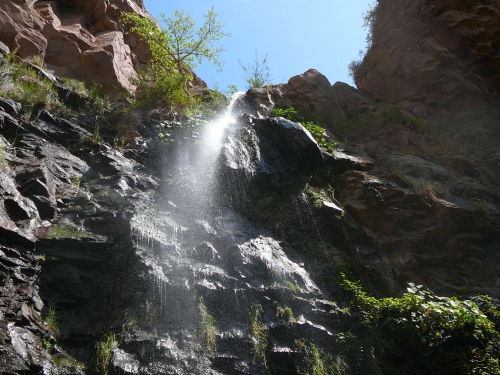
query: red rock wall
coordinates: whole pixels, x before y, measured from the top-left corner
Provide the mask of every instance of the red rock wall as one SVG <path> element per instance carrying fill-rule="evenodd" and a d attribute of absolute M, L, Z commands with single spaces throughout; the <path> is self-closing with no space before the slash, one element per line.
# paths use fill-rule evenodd
<path fill-rule="evenodd" d="M 118 87 L 132 92 L 135 88 L 133 84 L 137 68 L 149 61 L 149 48 L 134 35 L 124 35 L 122 27 L 118 21 L 120 13 L 134 11 L 145 16 L 150 16 L 140 0 L 89 0 L 65 0 L 36 2 L 32 0 L 0 0 L 0 49 L 12 51 L 17 50 L 17 54 L 24 58 L 37 55 L 43 57 L 49 69 L 53 70 L 56 75 L 79 79 L 89 83 L 96 81 L 101 83 L 103 93 L 114 93 Z"/>
<path fill-rule="evenodd" d="M 481 103 L 500 103 L 500 0 L 418 0 L 414 1 L 388 0 L 379 0 L 373 45 L 364 60 L 363 66 L 356 80 L 356 85 L 370 94 L 377 100 L 400 105 L 414 114 L 422 116 L 431 116 L 444 110 L 459 110 L 475 106 Z"/>

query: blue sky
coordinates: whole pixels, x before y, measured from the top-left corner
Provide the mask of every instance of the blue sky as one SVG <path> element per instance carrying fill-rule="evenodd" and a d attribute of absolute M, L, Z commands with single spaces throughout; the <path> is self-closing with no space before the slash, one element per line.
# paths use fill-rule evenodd
<path fill-rule="evenodd" d="M 175 10 L 183 9 L 190 14 L 200 27 L 203 22 L 203 16 L 213 4 L 218 21 L 226 24 L 225 31 L 233 35 L 222 42 L 225 50 L 221 55 L 221 59 L 225 61 L 223 72 L 217 73 L 213 63 L 204 63 L 194 71 L 213 89 L 216 85 L 220 91 L 225 91 L 227 85 L 234 84 L 241 90 L 247 90 L 243 71 L 238 62 L 239 60 L 244 64 L 253 64 L 256 48 L 260 57 L 268 53 L 268 65 L 272 74 L 272 83 L 287 82 L 290 77 L 300 74 L 311 68 L 316 69 L 325 75 L 331 82 L 342 81 L 353 85 L 352 79 L 348 75 L 347 66 L 350 61 L 358 57 L 358 50 L 364 49 L 366 32 L 363 28 L 362 13 L 366 11 L 374 0 L 308 0 L 166 0 L 144 0 L 145 6 L 153 16 L 158 17 L 161 12 L 172 18 Z"/>

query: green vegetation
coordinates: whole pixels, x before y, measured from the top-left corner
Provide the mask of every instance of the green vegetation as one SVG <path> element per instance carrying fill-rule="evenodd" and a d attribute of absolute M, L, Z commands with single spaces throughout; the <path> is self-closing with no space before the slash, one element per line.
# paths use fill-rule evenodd
<path fill-rule="evenodd" d="M 109 371 L 109 366 L 112 359 L 113 351 L 116 347 L 115 337 L 114 333 L 110 332 L 103 335 L 102 340 L 97 342 L 95 346 L 97 352 L 96 355 L 96 362 L 98 371 L 103 374 L 107 375 Z"/>
<path fill-rule="evenodd" d="M 41 339 L 43 348 L 48 352 L 50 353 L 52 351 L 53 347 L 52 343 L 50 339 L 51 338 L 43 337 Z"/>
<path fill-rule="evenodd" d="M 46 238 L 49 239 L 74 239 L 93 238 L 93 239 L 102 238 L 98 235 L 96 235 L 86 231 L 79 227 L 73 224 L 67 223 L 60 223 L 62 224 L 53 225 L 49 227 Z"/>
<path fill-rule="evenodd" d="M 266 352 L 268 344 L 268 328 L 266 324 L 262 321 L 261 315 L 263 310 L 261 304 L 252 304 L 250 311 L 250 332 L 254 340 L 254 346 L 252 350 L 254 355 L 253 360 L 254 365 L 258 360 L 267 368 L 267 359 Z"/>
<path fill-rule="evenodd" d="M 59 108 L 63 106 L 58 99 L 56 87 L 51 81 L 39 75 L 31 66 L 20 59 L 13 54 L 6 54 L 3 65 L 0 65 L 0 96 L 10 98 L 32 106 L 39 105 L 43 105 L 49 108 Z"/>
<path fill-rule="evenodd" d="M 272 117 L 283 117 L 294 122 L 298 122 L 308 130 L 321 147 L 325 148 L 330 152 L 334 152 L 337 148 L 337 144 L 330 141 L 325 132 L 323 128 L 309 121 L 305 121 L 305 118 L 302 116 L 293 108 L 281 109 L 277 108 L 273 109 L 270 115 Z"/>
<path fill-rule="evenodd" d="M 365 50 L 359 50 L 359 59 L 352 60 L 349 64 L 348 67 L 349 76 L 353 78 L 354 81 L 357 78 L 363 67 L 363 61 L 366 54 L 372 46 L 374 39 L 374 30 L 377 18 L 378 0 L 376 2 L 371 4 L 369 8 L 363 15 L 363 26 L 367 32 L 366 39 L 365 38 L 366 43 Z"/>
<path fill-rule="evenodd" d="M 486 314 L 481 311 L 476 303 L 470 300 L 460 300 L 453 298 L 436 296 L 422 287 L 409 283 L 408 292 L 400 298 L 385 298 L 379 299 L 369 296 L 362 288 L 358 282 L 349 281 L 342 273 L 343 280 L 342 285 L 344 289 L 350 296 L 352 310 L 362 324 L 370 328 L 372 332 L 385 341 L 410 351 L 421 353 L 428 357 L 435 356 L 445 360 L 452 374 L 500 374 L 500 366 L 498 358 L 500 351 L 499 339 L 500 335 L 495 328 L 495 324 Z M 498 310 L 491 305 L 489 313 L 493 319 Z M 453 342 L 460 343 L 460 345 L 449 345 Z"/>
<path fill-rule="evenodd" d="M 90 97 L 90 94 L 87 89 L 84 82 L 73 79 L 66 77 L 62 77 L 61 80 L 66 87 L 70 90 L 76 93 L 81 96 L 81 97 L 86 98 Z"/>
<path fill-rule="evenodd" d="M 76 361 L 75 359 L 68 357 L 60 356 L 56 356 L 52 358 L 52 359 L 56 366 L 61 367 L 69 368 L 73 371 L 77 371 L 80 372 L 85 369 L 85 367 L 84 363 Z"/>
<path fill-rule="evenodd" d="M 3 171 L 5 168 L 5 155 L 6 145 L 4 144 L 2 139 L 0 139 L 0 171 Z"/>
<path fill-rule="evenodd" d="M 271 83 L 272 76 L 268 64 L 268 54 L 265 54 L 260 60 L 259 58 L 257 49 L 255 49 L 255 58 L 251 66 L 250 64 L 244 65 L 240 60 L 239 63 L 244 72 L 244 78 L 248 85 L 248 89 L 253 88 L 260 88 Z"/>
<path fill-rule="evenodd" d="M 290 325 L 296 323 L 297 319 L 295 318 L 291 307 L 287 306 L 283 306 L 277 305 L 276 308 L 276 314 L 279 319 L 286 325 Z"/>
<path fill-rule="evenodd" d="M 59 335 L 59 330 L 55 313 L 55 309 L 52 307 L 50 307 L 44 321 L 45 327 L 55 336 Z"/>
<path fill-rule="evenodd" d="M 294 293 L 297 293 L 301 291 L 301 289 L 295 282 L 291 282 L 287 280 L 286 280 L 283 282 L 286 287 L 288 287 L 288 289 Z"/>
<path fill-rule="evenodd" d="M 216 352 L 216 330 L 215 321 L 212 315 L 210 315 L 204 302 L 202 296 L 200 299 L 199 306 L 202 322 L 202 327 L 203 337 L 205 345 L 205 351 L 208 357 L 213 356 Z"/>
<path fill-rule="evenodd" d="M 30 61 L 24 61 L 13 54 L 7 54 L 0 67 L 0 96 L 12 99 L 23 103 L 23 112 L 22 117 L 29 119 L 33 113 L 35 107 L 43 107 L 52 111 L 60 115 L 79 114 L 62 102 L 58 95 L 58 89 L 53 81 L 48 78 L 35 69 L 34 65 L 43 69 L 45 68 L 43 60 L 39 57 L 30 59 Z M 85 107 L 85 118 L 94 118 L 98 124 L 108 124 L 116 117 L 110 109 L 110 104 L 100 93 L 100 85 L 94 84 L 92 88 L 87 89 L 82 81 L 61 77 L 62 86 L 71 91 L 75 92 L 83 99 L 82 103 Z"/>
<path fill-rule="evenodd" d="M 299 351 L 304 352 L 305 354 L 306 370 L 304 375 L 341 375 L 346 373 L 348 367 L 339 356 L 337 362 L 334 362 L 331 357 L 322 349 L 314 343 L 307 345 L 303 342 L 299 342 Z"/>
<path fill-rule="evenodd" d="M 144 18 L 134 13 L 123 13 L 121 19 L 126 26 L 130 27 L 129 32 L 136 32 L 148 45 L 153 55 L 148 70 L 141 72 L 135 99 L 137 105 L 144 106 L 158 104 L 165 104 L 176 110 L 184 110 L 196 104 L 196 98 L 189 94 L 187 87 L 188 82 L 193 79 L 192 69 L 204 59 L 214 63 L 221 69 L 223 64 L 218 57 L 223 50 L 223 46 L 216 46 L 216 42 L 231 35 L 222 31 L 225 25 L 216 20 L 217 15 L 212 8 L 205 15 L 205 23 L 195 32 L 195 24 L 191 16 L 183 11 L 176 11 L 174 18 L 168 18 L 161 13 L 161 20 L 166 26 L 165 30 L 159 27 L 159 22 L 148 18 Z"/>

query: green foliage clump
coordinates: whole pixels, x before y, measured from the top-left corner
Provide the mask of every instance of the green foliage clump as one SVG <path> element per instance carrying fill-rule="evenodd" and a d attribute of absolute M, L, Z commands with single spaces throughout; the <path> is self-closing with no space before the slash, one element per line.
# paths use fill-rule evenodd
<path fill-rule="evenodd" d="M 0 171 L 4 170 L 5 166 L 5 156 L 6 146 L 3 142 L 1 138 L 0 140 Z"/>
<path fill-rule="evenodd" d="M 55 313 L 55 309 L 52 307 L 50 307 L 45 319 L 44 323 L 48 330 L 55 336 L 59 335 L 59 330 Z"/>
<path fill-rule="evenodd" d="M 348 65 L 348 73 L 349 77 L 353 77 L 354 82 L 362 70 L 363 66 L 363 59 L 361 58 L 362 59 L 357 59 L 351 60 L 351 61 Z M 360 51 L 360 55 L 362 56 L 364 51 Z"/>
<path fill-rule="evenodd" d="M 398 343 L 401 347 L 423 353 L 428 356 L 435 354 L 444 355 L 446 359 L 458 372 L 450 373 L 495 374 L 500 374 L 500 366 L 498 360 L 500 349 L 498 341 L 500 336 L 493 323 L 479 308 L 476 303 L 470 300 L 460 300 L 453 298 L 437 296 L 421 287 L 410 283 L 406 293 L 400 298 L 385 298 L 379 299 L 369 296 L 363 290 L 359 283 L 350 281 L 343 275 L 342 287 L 351 294 L 351 305 L 352 309 L 363 324 L 378 331 L 380 336 Z M 461 342 L 461 345 L 449 346 L 452 341 Z"/>
<path fill-rule="evenodd" d="M 348 64 L 348 68 L 349 76 L 356 80 L 359 74 L 362 70 L 363 66 L 364 57 L 373 44 L 374 38 L 374 30 L 377 18 L 378 2 L 376 2 L 371 4 L 369 8 L 363 15 L 363 26 L 367 32 L 366 38 L 365 39 L 366 43 L 365 50 L 360 50 L 359 53 L 360 59 L 354 59 Z"/>
<path fill-rule="evenodd" d="M 97 342 L 95 346 L 97 352 L 96 355 L 96 362 L 98 371 L 103 374 L 107 375 L 109 371 L 109 366 L 111 362 L 113 351 L 116 346 L 115 337 L 114 333 L 110 332 L 103 335 L 102 340 Z"/>
<path fill-rule="evenodd" d="M 340 375 L 345 373 L 347 367 L 341 359 L 339 359 L 340 364 L 334 362 L 330 356 L 323 351 L 320 347 L 313 343 L 305 347 L 305 359 L 307 366 L 306 370 L 305 375 Z"/>
<path fill-rule="evenodd" d="M 257 49 L 255 49 L 255 58 L 251 66 L 250 64 L 244 65 L 240 60 L 239 63 L 244 72 L 244 78 L 248 85 L 248 89 L 253 88 L 260 88 L 266 85 L 270 84 L 272 76 L 270 69 L 268 65 L 268 56 L 267 52 L 260 60 L 258 54 Z"/>
<path fill-rule="evenodd" d="M 337 148 L 337 144 L 329 140 L 323 128 L 309 121 L 305 121 L 304 117 L 299 114 L 294 108 L 290 108 L 284 109 L 274 108 L 269 116 L 274 117 L 283 117 L 294 122 L 298 122 L 308 130 L 320 146 L 325 148 L 330 152 L 334 152 Z"/>
<path fill-rule="evenodd" d="M 254 340 L 254 345 L 252 350 L 254 355 L 253 360 L 254 365 L 258 359 L 266 368 L 267 366 L 267 359 L 266 352 L 268 344 L 268 329 L 267 325 L 263 322 L 261 317 L 262 311 L 262 306 L 259 304 L 252 304 L 250 311 L 250 331 L 252 336 Z"/>
<path fill-rule="evenodd" d="M 213 356 L 216 352 L 216 330 L 215 321 L 213 317 L 209 312 L 204 302 L 203 298 L 200 298 L 199 306 L 202 322 L 203 339 L 204 339 L 206 353 L 209 357 Z"/>
<path fill-rule="evenodd" d="M 276 314 L 279 319 L 284 323 L 282 324 L 288 325 L 293 324 L 297 322 L 297 320 L 294 316 L 292 308 L 288 306 L 283 306 L 277 305 L 276 308 Z"/>
<path fill-rule="evenodd" d="M 10 98 L 32 106 L 39 105 L 43 105 L 49 108 L 58 107 L 62 106 L 58 99 L 56 87 L 53 82 L 39 75 L 31 66 L 12 54 L 7 54 L 2 65 L 0 65 L 0 96 Z"/>
<path fill-rule="evenodd" d="M 217 21 L 217 15 L 212 8 L 205 15 L 205 23 L 195 32 L 195 24 L 191 16 L 183 11 L 176 11 L 173 19 L 161 14 L 161 20 L 166 26 L 165 30 L 159 27 L 159 21 L 144 17 L 134 13 L 123 13 L 121 19 L 124 24 L 129 27 L 129 32 L 137 33 L 149 46 L 152 56 L 148 69 L 140 73 L 136 95 L 136 103 L 140 106 L 155 104 L 165 104 L 177 110 L 184 110 L 196 104 L 196 98 L 188 93 L 187 83 L 193 79 L 192 69 L 204 59 L 214 63 L 221 69 L 223 64 L 218 57 L 223 50 L 223 46 L 215 46 L 216 42 L 231 35 L 224 32 L 224 24 Z"/>
<path fill-rule="evenodd" d="M 88 98 L 89 97 L 89 93 L 86 87 L 84 82 L 74 79 L 66 77 L 62 77 L 61 80 L 66 87 L 79 95 L 84 98 Z"/>

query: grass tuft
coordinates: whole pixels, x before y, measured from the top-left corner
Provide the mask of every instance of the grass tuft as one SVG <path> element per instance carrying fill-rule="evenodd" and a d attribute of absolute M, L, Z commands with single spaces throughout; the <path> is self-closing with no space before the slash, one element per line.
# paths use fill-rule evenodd
<path fill-rule="evenodd" d="M 201 296 L 199 304 L 199 308 L 201 316 L 202 324 L 202 334 L 205 346 L 205 351 L 208 357 L 212 357 L 216 352 L 216 330 L 215 321 L 212 315 L 208 311 L 207 307 L 204 302 L 203 298 Z"/>
<path fill-rule="evenodd" d="M 103 335 L 102 340 L 97 342 L 95 346 L 97 352 L 96 357 L 97 368 L 100 373 L 104 375 L 107 375 L 109 371 L 109 366 L 111 362 L 112 358 L 113 352 L 116 346 L 115 337 L 114 333 L 110 332 Z"/>
<path fill-rule="evenodd" d="M 266 352 L 268 344 L 268 328 L 266 324 L 262 321 L 261 315 L 263 311 L 261 304 L 252 304 L 250 311 L 250 331 L 252 336 L 254 340 L 254 345 L 252 350 L 254 355 L 253 360 L 254 365 L 259 360 L 267 369 L 267 359 Z"/>

